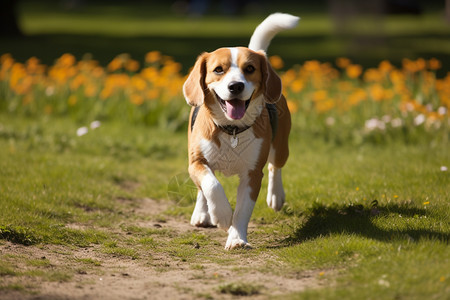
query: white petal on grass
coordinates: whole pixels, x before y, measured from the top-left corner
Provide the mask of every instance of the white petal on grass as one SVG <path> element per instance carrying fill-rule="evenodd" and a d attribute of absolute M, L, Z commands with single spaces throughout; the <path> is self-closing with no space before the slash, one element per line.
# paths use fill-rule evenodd
<path fill-rule="evenodd" d="M 438 114 L 443 115 L 445 115 L 447 112 L 447 108 L 442 106 L 438 108 Z"/>
<path fill-rule="evenodd" d="M 101 122 L 99 121 L 93 121 L 92 123 L 91 121 L 90 127 L 91 129 L 95 129 L 100 127 L 101 126 Z"/>
<path fill-rule="evenodd" d="M 82 136 L 88 133 L 88 128 L 86 127 L 82 127 L 78 128 L 76 132 L 77 136 Z"/>
<path fill-rule="evenodd" d="M 420 114 L 414 118 L 414 125 L 418 126 L 425 122 L 425 116 L 422 114 Z"/>
<path fill-rule="evenodd" d="M 445 166 L 441 166 L 440 169 L 440 171 L 445 172 L 449 169 Z"/>
<path fill-rule="evenodd" d="M 393 128 L 397 128 L 403 125 L 403 121 L 399 118 L 396 118 L 391 121 L 391 125 Z"/>

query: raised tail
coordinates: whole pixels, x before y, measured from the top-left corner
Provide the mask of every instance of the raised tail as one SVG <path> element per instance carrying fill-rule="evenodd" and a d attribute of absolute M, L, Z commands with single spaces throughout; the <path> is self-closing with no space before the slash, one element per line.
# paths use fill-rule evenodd
<path fill-rule="evenodd" d="M 250 40 L 248 48 L 255 51 L 262 50 L 267 51 L 267 49 L 275 35 L 281 31 L 289 29 L 296 27 L 300 18 L 289 14 L 275 13 L 268 16 L 255 30 Z"/>

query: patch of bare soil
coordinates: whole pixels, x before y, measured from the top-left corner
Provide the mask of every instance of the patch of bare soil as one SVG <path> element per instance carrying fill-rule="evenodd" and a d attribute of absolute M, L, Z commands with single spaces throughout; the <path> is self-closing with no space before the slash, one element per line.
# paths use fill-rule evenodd
<path fill-rule="evenodd" d="M 319 287 L 324 281 L 319 279 L 320 270 L 281 274 L 279 270 L 275 273 L 270 273 L 266 265 L 271 259 L 268 254 L 260 254 L 256 257 L 252 255 L 238 254 L 238 263 L 231 264 L 217 263 L 209 261 L 193 265 L 163 253 L 152 254 L 152 259 L 133 259 L 125 256 L 106 254 L 96 247 L 80 248 L 50 245 L 36 246 L 24 246 L 6 242 L 0 245 L 0 255 L 18 258 L 16 262 L 22 275 L 5 275 L 0 277 L 0 286 L 10 286 L 19 285 L 23 287 L 17 290 L 10 289 L 0 290 L 0 299 L 167 299 L 233 299 L 237 297 L 230 294 L 224 294 L 219 291 L 219 286 L 231 283 L 247 283 L 258 287 L 258 294 L 248 297 L 252 299 L 265 299 L 270 296 L 283 295 Z M 162 226 L 177 234 L 192 232 L 207 233 L 222 244 L 226 241 L 226 233 L 216 229 L 207 229 L 193 228 L 187 221 L 176 218 L 168 218 L 161 225 L 152 220 L 139 226 Z M 136 214 L 155 215 L 162 213 L 167 207 L 167 203 L 144 199 L 135 210 Z M 39 265 L 39 261 L 46 262 L 41 270 L 49 274 L 27 274 L 27 270 L 33 270 L 33 265 Z"/>

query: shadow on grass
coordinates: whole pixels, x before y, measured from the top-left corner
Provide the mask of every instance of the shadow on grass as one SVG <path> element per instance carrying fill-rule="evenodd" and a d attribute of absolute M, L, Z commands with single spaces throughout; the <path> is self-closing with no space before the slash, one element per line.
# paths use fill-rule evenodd
<path fill-rule="evenodd" d="M 401 226 L 407 228 L 399 228 L 399 221 L 392 218 L 409 218 L 418 219 L 426 217 L 427 213 L 426 209 L 396 204 L 390 204 L 383 206 L 379 206 L 376 200 L 368 207 L 361 205 L 338 205 L 326 206 L 322 204 L 315 205 L 307 215 L 306 220 L 300 227 L 295 230 L 292 235 L 283 241 L 282 246 L 295 244 L 320 237 L 336 234 L 354 234 L 382 241 L 389 241 L 406 239 L 413 242 L 423 239 L 433 239 L 448 243 L 449 239 L 449 234 L 425 228 L 411 228 L 411 226 Z M 373 222 L 375 218 L 382 218 L 386 217 L 384 222 L 390 222 L 389 229 L 380 228 Z"/>

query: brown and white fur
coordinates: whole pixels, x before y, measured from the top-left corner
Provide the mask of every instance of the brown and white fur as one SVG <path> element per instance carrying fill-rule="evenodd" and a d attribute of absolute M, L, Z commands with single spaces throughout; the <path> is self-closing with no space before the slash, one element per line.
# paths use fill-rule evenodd
<path fill-rule="evenodd" d="M 189 172 L 192 179 L 198 188 L 197 200 L 191 220 L 192 225 L 200 227 L 217 226 L 229 232 L 225 248 L 249 247 L 247 239 L 247 227 L 260 190 L 264 166 L 268 160 L 268 185 L 267 204 L 275 210 L 280 210 L 286 200 L 282 183 L 281 170 L 288 158 L 288 138 L 291 122 L 286 100 L 282 94 L 281 80 L 272 68 L 265 53 L 272 38 L 280 31 L 295 27 L 299 18 L 286 14 L 277 13 L 269 16 L 257 27 L 252 37 L 248 48 L 243 47 L 221 48 L 213 52 L 200 54 L 183 87 L 183 92 L 188 104 L 199 107 L 197 111 L 194 124 L 190 124 L 188 136 Z M 225 194 L 224 189 L 215 176 L 216 171 L 222 172 L 225 176 L 238 175 L 240 180 L 234 214 Z M 272 138 L 272 130 L 266 103 L 276 103 L 278 122 L 276 133 Z M 233 134 L 222 129 L 228 127 L 240 132 Z M 193 106 L 190 119 L 192 122 Z"/>

